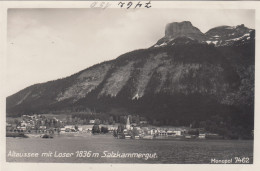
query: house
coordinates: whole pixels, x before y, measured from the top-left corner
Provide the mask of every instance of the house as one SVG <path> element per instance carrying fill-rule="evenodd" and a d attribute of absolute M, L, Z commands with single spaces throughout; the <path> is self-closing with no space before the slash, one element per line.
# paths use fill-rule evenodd
<path fill-rule="evenodd" d="M 138 125 L 136 123 L 132 123 L 131 125 L 132 127 L 136 127 Z"/>
<path fill-rule="evenodd" d="M 138 130 L 141 130 L 141 128 L 139 127 L 134 127 Z"/>
<path fill-rule="evenodd" d="M 167 136 L 175 136 L 177 134 L 173 131 L 167 131 Z"/>
<path fill-rule="evenodd" d="M 6 122 L 6 127 L 11 127 L 13 125 Z"/>
<path fill-rule="evenodd" d="M 69 128 L 70 129 L 75 129 L 75 126 L 73 125 L 67 125 L 66 124 L 65 129 Z"/>
<path fill-rule="evenodd" d="M 166 130 L 160 130 L 158 133 L 159 136 L 168 136 L 168 131 Z"/>
<path fill-rule="evenodd" d="M 26 127 L 17 127 L 18 130 L 22 131 L 26 131 Z"/>
<path fill-rule="evenodd" d="M 6 123 L 6 131 L 12 131 L 16 129 L 16 124 L 12 124 Z"/>
<path fill-rule="evenodd" d="M 145 121 L 140 121 L 140 124 L 147 124 L 149 122 Z"/>
<path fill-rule="evenodd" d="M 95 120 L 89 120 L 89 124 L 95 124 Z"/>
<path fill-rule="evenodd" d="M 65 133 L 66 128 L 60 128 L 60 133 Z"/>
<path fill-rule="evenodd" d="M 152 128 L 150 132 L 151 135 L 154 135 L 158 133 L 158 130 L 154 128 Z"/>
<path fill-rule="evenodd" d="M 29 127 L 32 129 L 35 129 L 35 126 L 33 125 Z"/>
<path fill-rule="evenodd" d="M 182 131 L 178 130 L 176 131 L 172 131 L 176 134 L 174 135 L 181 136 L 182 135 Z"/>
<path fill-rule="evenodd" d="M 109 133 L 110 132 L 114 132 L 112 131 L 117 130 L 118 126 L 114 125 L 107 125 Z"/>
<path fill-rule="evenodd" d="M 140 139 L 140 136 L 138 135 L 133 138 L 137 139 Z"/>
<path fill-rule="evenodd" d="M 40 126 L 39 129 L 44 130 L 48 129 L 47 128 L 46 126 Z"/>
<path fill-rule="evenodd" d="M 65 128 L 65 132 L 77 132 L 74 125 L 66 125 Z"/>
<path fill-rule="evenodd" d="M 24 121 L 21 122 L 21 127 L 25 127 L 29 125 Z"/>
<path fill-rule="evenodd" d="M 78 131 L 82 132 L 83 130 L 83 128 L 82 127 L 78 127 Z"/>
<path fill-rule="evenodd" d="M 78 127 L 83 129 L 81 130 L 84 132 L 92 132 L 93 125 L 82 125 Z"/>
<path fill-rule="evenodd" d="M 124 135 L 127 135 L 128 134 L 128 130 L 126 129 L 124 129 L 123 132 Z"/>
<path fill-rule="evenodd" d="M 125 135 L 125 139 L 130 139 L 132 137 L 129 135 Z"/>
<path fill-rule="evenodd" d="M 206 134 L 204 134 L 200 133 L 198 137 L 198 138 L 203 139 L 207 138 L 206 137 Z"/>
<path fill-rule="evenodd" d="M 31 118 L 31 116 L 27 115 L 22 115 L 21 119 L 22 117 L 22 120 L 30 120 Z"/>

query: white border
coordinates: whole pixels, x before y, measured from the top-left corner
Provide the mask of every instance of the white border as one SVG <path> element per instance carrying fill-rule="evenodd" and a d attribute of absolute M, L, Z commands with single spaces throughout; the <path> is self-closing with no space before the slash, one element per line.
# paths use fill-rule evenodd
<path fill-rule="evenodd" d="M 0 170 L 7 171 L 26 171 L 35 170 L 39 171 L 54 170 L 107 170 L 115 170 L 126 171 L 135 169 L 136 170 L 144 170 L 148 169 L 157 170 L 200 170 L 204 171 L 235 170 L 260 170 L 260 157 L 259 134 L 260 130 L 257 124 L 260 123 L 260 117 L 258 116 L 259 106 L 259 85 L 260 63 L 259 59 L 260 55 L 259 40 L 260 40 L 258 32 L 260 28 L 260 2 L 256 1 L 182 1 L 184 2 L 176 1 L 152 1 L 152 8 L 182 8 L 199 9 L 203 8 L 208 9 L 255 9 L 256 46 L 255 67 L 255 125 L 254 156 L 254 164 L 246 165 L 240 165 L 232 164 L 234 165 L 201 164 L 107 164 L 63 163 L 10 163 L 6 162 L 6 153 L 5 124 L 6 117 L 5 103 L 6 95 L 4 90 L 7 85 L 5 85 L 6 51 L 6 34 L 7 12 L 7 8 L 88 8 L 93 1 L 85 2 L 81 1 L 11 1 L 0 1 L 0 79 L 1 88 L 0 93 L 0 123 L 1 129 L 0 146 Z M 117 5 L 119 1 L 110 1 L 113 5 L 109 8 L 118 8 Z"/>

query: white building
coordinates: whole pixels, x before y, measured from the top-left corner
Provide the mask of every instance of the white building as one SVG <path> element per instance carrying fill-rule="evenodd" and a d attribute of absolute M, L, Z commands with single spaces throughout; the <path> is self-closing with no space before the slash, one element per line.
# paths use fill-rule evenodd
<path fill-rule="evenodd" d="M 89 120 L 89 124 L 95 124 L 95 120 Z"/>
<path fill-rule="evenodd" d="M 23 121 L 22 123 L 21 121 L 21 127 L 26 127 L 28 124 L 27 123 Z"/>
<path fill-rule="evenodd" d="M 182 131 L 172 131 L 176 134 L 174 135 L 181 136 L 182 135 Z"/>
<path fill-rule="evenodd" d="M 200 133 L 198 138 L 203 139 L 207 138 L 206 137 L 206 134 L 202 134 Z"/>

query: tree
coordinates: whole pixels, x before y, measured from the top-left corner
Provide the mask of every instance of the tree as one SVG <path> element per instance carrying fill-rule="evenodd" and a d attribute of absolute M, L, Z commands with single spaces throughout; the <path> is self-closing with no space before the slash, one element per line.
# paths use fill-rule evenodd
<path fill-rule="evenodd" d="M 107 127 L 103 127 L 102 125 L 101 129 L 101 133 L 105 133 L 103 134 L 108 133 L 108 128 Z"/>
<path fill-rule="evenodd" d="M 100 133 L 100 130 L 99 125 L 93 125 L 92 129 L 92 133 L 95 134 L 96 133 Z"/>
<path fill-rule="evenodd" d="M 118 134 L 123 133 L 124 127 L 124 125 L 120 124 L 118 127 L 117 132 Z"/>
<path fill-rule="evenodd" d="M 120 116 L 120 124 L 126 124 L 126 120 L 127 118 L 123 116 Z"/>
<path fill-rule="evenodd" d="M 60 128 L 57 128 L 58 135 L 59 134 L 60 134 L 61 131 Z"/>
<path fill-rule="evenodd" d="M 113 120 L 114 121 L 112 116 L 110 116 L 109 119 L 109 123 L 110 125 L 113 124 Z"/>
<path fill-rule="evenodd" d="M 76 124 L 75 127 L 74 127 L 77 132 L 78 130 L 78 126 Z"/>
<path fill-rule="evenodd" d="M 14 121 L 17 127 L 18 125 L 19 127 L 19 122 L 16 118 Z"/>
<path fill-rule="evenodd" d="M 116 130 L 113 130 L 113 136 L 115 137 L 119 136 L 118 135 Z"/>
<path fill-rule="evenodd" d="M 139 132 L 135 126 L 133 129 L 133 136 L 138 136 L 139 134 Z"/>
<path fill-rule="evenodd" d="M 199 135 L 199 130 L 197 129 L 194 130 L 194 129 L 191 130 L 190 131 L 189 129 L 188 134 L 193 135 Z"/>
<path fill-rule="evenodd" d="M 136 117 L 136 124 L 138 124 L 139 126 L 140 122 L 140 118 L 138 114 Z"/>

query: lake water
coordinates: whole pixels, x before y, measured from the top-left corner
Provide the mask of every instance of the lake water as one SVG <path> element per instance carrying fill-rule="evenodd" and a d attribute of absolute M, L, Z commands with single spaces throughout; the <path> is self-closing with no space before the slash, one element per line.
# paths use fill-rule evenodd
<path fill-rule="evenodd" d="M 48 162 L 71 163 L 154 163 L 183 164 L 190 163 L 207 164 L 211 163 L 211 159 L 222 160 L 232 160 L 232 163 L 239 162 L 244 158 L 243 162 L 253 163 L 253 140 L 148 140 L 116 139 L 110 135 L 96 135 L 94 136 L 90 135 L 86 136 L 58 136 L 51 139 L 43 139 L 38 137 L 28 138 L 6 138 L 7 142 L 6 150 L 7 162 Z M 13 151 L 17 153 L 38 153 L 39 157 L 8 157 L 8 154 Z M 68 157 L 57 157 L 59 153 L 74 153 Z M 110 156 L 111 152 L 118 153 L 123 156 L 119 157 L 114 155 Z M 136 153 L 135 156 L 124 156 L 123 152 L 129 154 Z M 49 154 L 49 152 L 53 154 L 50 157 L 42 154 L 43 153 Z M 143 156 L 148 153 L 148 159 Z M 53 155 L 56 151 L 56 157 Z"/>

